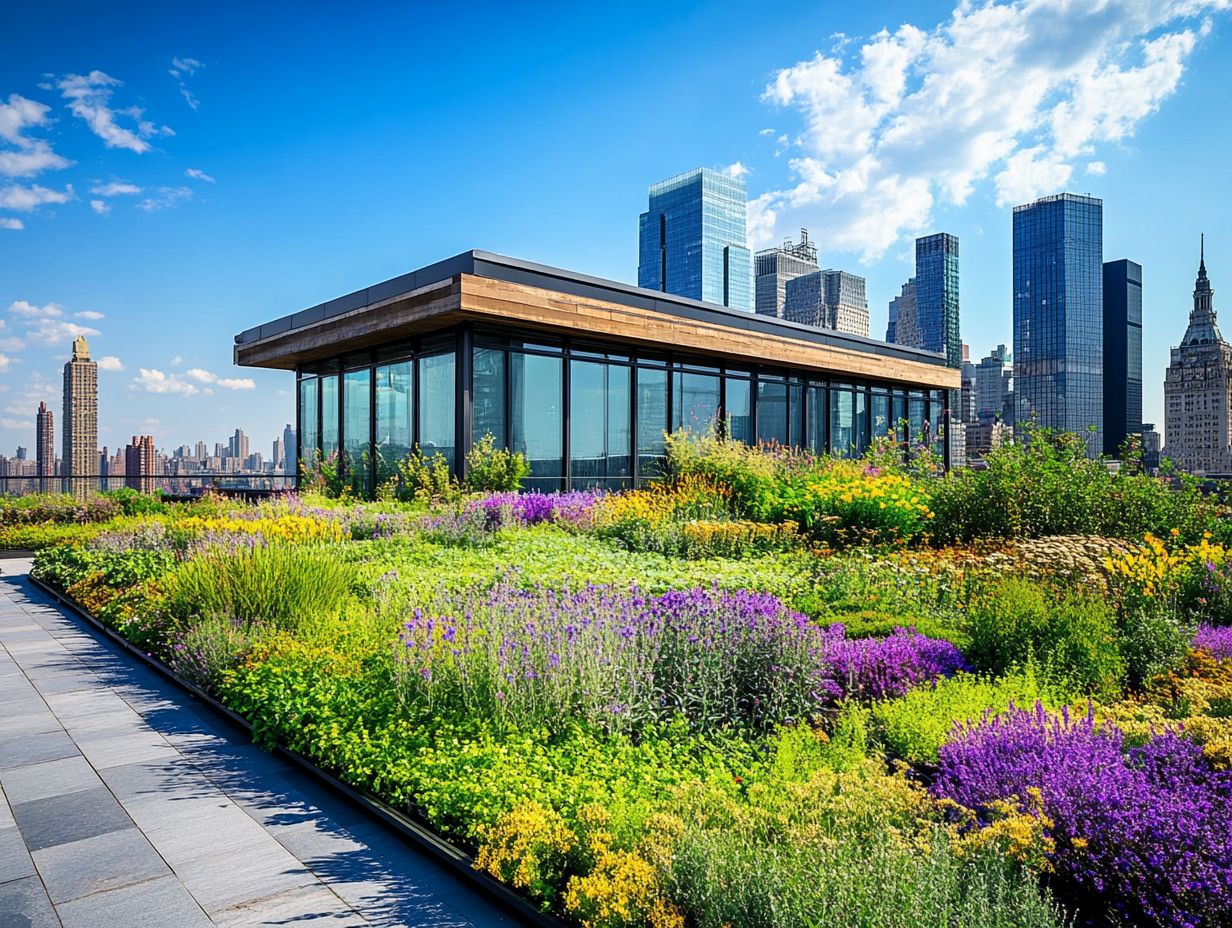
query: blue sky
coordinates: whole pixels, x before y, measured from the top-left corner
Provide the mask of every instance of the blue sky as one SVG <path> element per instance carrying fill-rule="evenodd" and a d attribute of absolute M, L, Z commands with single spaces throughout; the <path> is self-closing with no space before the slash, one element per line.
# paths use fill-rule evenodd
<path fill-rule="evenodd" d="M 743 171 L 750 189 L 753 245 L 773 243 L 807 225 L 821 246 L 823 264 L 866 275 L 875 334 L 883 334 L 888 302 L 909 275 L 914 235 L 949 230 L 962 240 L 962 334 L 977 359 L 1011 336 L 1011 205 L 1064 189 L 1105 199 L 1105 258 L 1131 257 L 1144 265 L 1145 416 L 1162 425 L 1162 380 L 1168 350 L 1183 334 L 1203 230 L 1214 288 L 1232 287 L 1232 228 L 1226 158 L 1232 148 L 1230 0 L 1022 0 L 1016 3 L 820 3 L 762 10 L 740 3 L 570 5 L 242 4 L 5 4 L 0 19 L 0 360 L 0 453 L 33 443 L 33 412 L 41 398 L 59 411 L 59 378 L 74 332 L 88 330 L 101 371 L 101 441 L 114 449 L 136 432 L 153 432 L 160 447 L 222 439 L 239 425 L 263 451 L 293 413 L 291 374 L 236 369 L 231 363 L 232 336 L 247 327 L 475 246 L 628 282 L 636 279 L 637 218 L 650 183 L 699 164 Z"/>

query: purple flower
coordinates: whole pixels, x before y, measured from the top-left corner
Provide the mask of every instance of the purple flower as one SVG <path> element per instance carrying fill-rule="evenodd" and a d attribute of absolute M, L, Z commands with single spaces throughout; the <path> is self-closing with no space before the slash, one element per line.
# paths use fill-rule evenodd
<path fill-rule="evenodd" d="M 1193 641 L 1193 648 L 1207 651 L 1213 657 L 1218 660 L 1225 660 L 1232 659 L 1232 626 L 1222 627 L 1203 626 L 1198 629 Z"/>

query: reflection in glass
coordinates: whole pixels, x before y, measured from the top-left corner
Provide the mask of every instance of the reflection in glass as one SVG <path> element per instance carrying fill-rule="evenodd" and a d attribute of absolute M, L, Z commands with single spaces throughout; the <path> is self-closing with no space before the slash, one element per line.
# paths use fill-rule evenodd
<path fill-rule="evenodd" d="M 754 440 L 751 411 L 751 384 L 748 380 L 730 377 L 725 379 L 726 403 L 725 415 L 727 434 L 732 439 L 751 444 Z"/>
<path fill-rule="evenodd" d="M 338 375 L 327 375 L 320 378 L 321 428 L 321 455 L 326 458 L 339 451 L 338 438 L 339 399 L 338 394 Z"/>
<path fill-rule="evenodd" d="M 570 371 L 570 441 L 571 459 L 570 472 L 574 488 L 580 489 L 595 486 L 614 488 L 626 485 L 631 473 L 630 383 L 631 371 L 628 367 L 573 360 Z"/>
<path fill-rule="evenodd" d="M 299 459 L 302 465 L 310 466 L 315 460 L 318 443 L 318 380 L 315 376 L 301 379 L 299 386 L 300 414 L 299 436 L 300 446 Z M 287 449 L 288 457 L 292 449 Z"/>
<path fill-rule="evenodd" d="M 839 457 L 851 457 L 853 453 L 854 437 L 854 418 L 853 395 L 850 389 L 830 389 L 830 449 L 832 454 Z"/>
<path fill-rule="evenodd" d="M 413 449 L 413 361 L 404 361 L 395 364 L 383 365 L 376 368 L 375 382 L 376 398 L 376 436 L 378 459 L 378 483 L 383 482 L 393 475 L 398 464 Z"/>
<path fill-rule="evenodd" d="M 827 391 L 824 386 L 810 385 L 806 388 L 807 406 L 805 428 L 805 445 L 811 450 L 817 453 L 824 453 L 828 451 L 828 434 Z"/>
<path fill-rule="evenodd" d="M 474 352 L 473 402 L 473 441 L 478 442 L 487 434 L 492 434 L 496 448 L 505 448 L 508 444 L 505 426 L 505 402 L 506 396 L 505 379 L 506 353 L 502 350 L 477 347 Z"/>
<path fill-rule="evenodd" d="M 371 369 L 365 368 L 345 373 L 343 384 L 343 462 L 345 470 L 350 476 L 352 486 L 357 492 L 366 489 L 369 479 L 369 459 L 368 451 L 370 436 L 371 390 Z"/>
<path fill-rule="evenodd" d="M 455 462 L 455 401 L 456 389 L 455 352 L 419 358 L 419 446 L 424 455 L 442 454 L 452 466 Z"/>
<path fill-rule="evenodd" d="M 532 471 L 526 485 L 549 489 L 557 488 L 563 476 L 563 415 L 562 358 L 510 352 L 511 448 L 524 454 Z"/>
<path fill-rule="evenodd" d="M 705 433 L 715 426 L 720 403 L 720 382 L 717 376 L 680 371 L 676 371 L 674 377 L 673 406 L 673 429 L 684 428 L 696 434 Z"/>
<path fill-rule="evenodd" d="M 661 475 L 662 462 L 666 452 L 665 433 L 668 427 L 668 372 L 663 369 L 638 367 L 637 372 L 637 447 L 639 480 Z"/>
<path fill-rule="evenodd" d="M 780 444 L 786 444 L 788 440 L 787 415 L 787 383 L 759 381 L 758 386 L 757 424 L 758 440 L 762 442 L 776 442 Z"/>
<path fill-rule="evenodd" d="M 788 413 L 788 443 L 794 447 L 802 447 L 804 443 L 801 432 L 802 416 L 802 400 L 803 386 L 799 381 L 788 383 L 789 394 Z"/>
<path fill-rule="evenodd" d="M 874 439 L 890 434 L 892 430 L 892 426 L 889 395 L 875 393 L 872 397 L 872 432 Z"/>
<path fill-rule="evenodd" d="M 853 456 L 858 457 L 862 456 L 868 448 L 870 430 L 868 398 L 867 393 L 863 390 L 857 390 L 855 396 L 855 412 L 853 440 L 854 444 Z"/>

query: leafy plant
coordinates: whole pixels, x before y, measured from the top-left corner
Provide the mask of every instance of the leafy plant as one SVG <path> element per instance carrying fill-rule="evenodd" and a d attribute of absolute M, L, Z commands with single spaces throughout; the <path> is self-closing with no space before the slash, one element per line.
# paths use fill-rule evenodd
<path fill-rule="evenodd" d="M 487 432 L 479 441 L 475 442 L 466 457 L 466 474 L 463 487 L 470 492 L 505 492 L 517 490 L 524 479 L 530 475 L 531 469 L 523 453 L 495 447 L 495 437 Z"/>

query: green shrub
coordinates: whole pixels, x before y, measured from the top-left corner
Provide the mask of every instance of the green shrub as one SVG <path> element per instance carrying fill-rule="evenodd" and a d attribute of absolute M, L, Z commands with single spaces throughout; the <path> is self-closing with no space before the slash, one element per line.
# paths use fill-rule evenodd
<path fill-rule="evenodd" d="M 394 499 L 405 502 L 455 501 L 460 496 L 460 490 L 447 458 L 438 451 L 426 456 L 418 446 L 398 463 L 392 481 Z"/>
<path fill-rule="evenodd" d="M 1051 597 L 1042 586 L 1024 577 L 1004 578 L 972 603 L 969 613 L 967 657 L 976 669 L 998 675 L 1036 658 L 1045 671 L 1085 693 L 1112 693 L 1118 688 L 1125 671 L 1119 648 L 1116 615 L 1103 598 L 1075 593 Z"/>
<path fill-rule="evenodd" d="M 129 516 L 147 515 L 165 513 L 171 508 L 163 500 L 162 491 L 147 494 L 129 487 L 103 492 L 102 496 L 115 502 L 119 505 L 124 515 Z"/>
<path fill-rule="evenodd" d="M 65 544 L 43 549 L 35 555 L 31 569 L 31 576 L 40 581 L 60 591 L 64 591 L 74 584 L 100 569 L 105 557 L 103 552 L 92 550 L 78 545 Z"/>
<path fill-rule="evenodd" d="M 941 747 L 952 733 L 955 724 L 977 721 L 987 714 L 1002 715 L 1012 706 L 1031 707 L 1038 701 L 1049 708 L 1057 708 L 1070 702 L 1069 694 L 1055 684 L 1046 681 L 1032 664 L 996 678 L 965 674 L 938 681 L 934 687 L 920 687 L 899 698 L 875 704 L 870 710 L 873 733 L 891 755 L 914 764 L 935 764 Z"/>
<path fill-rule="evenodd" d="M 115 500 L 99 494 L 91 494 L 83 498 L 61 493 L 41 493 L 19 496 L 0 496 L 0 524 L 5 526 L 50 523 L 63 525 L 105 522 L 120 515 L 121 507 Z"/>
<path fill-rule="evenodd" d="M 862 610 L 848 613 L 830 614 L 820 621 L 827 625 L 841 623 L 844 627 L 848 638 L 869 638 L 890 636 L 897 628 L 910 627 L 926 637 L 949 641 L 966 654 L 970 644 L 970 636 L 953 621 L 948 621 L 926 614 L 888 612 L 873 610 Z"/>
<path fill-rule="evenodd" d="M 519 489 L 523 480 L 531 474 L 531 467 L 522 453 L 495 447 L 495 438 L 491 433 L 487 433 L 471 448 L 466 457 L 467 470 L 464 484 L 466 490 L 472 492 L 509 492 Z"/>
<path fill-rule="evenodd" d="M 1140 689 L 1155 677 L 1165 675 L 1181 667 L 1187 658 L 1196 627 L 1182 616 L 1150 607 L 1146 602 L 1123 609 L 1120 624 L 1120 645 L 1127 672 L 1127 683 L 1135 690 Z"/>
<path fill-rule="evenodd" d="M 231 618 L 211 614 L 202 618 L 189 626 L 185 632 L 177 636 L 169 656 L 169 664 L 178 674 L 207 692 L 217 694 L 224 681 L 225 675 L 239 666 L 249 652 L 258 633 L 257 627 L 238 622 Z"/>
<path fill-rule="evenodd" d="M 220 548 L 210 549 L 187 562 L 169 578 L 167 586 L 168 605 L 174 615 L 185 620 L 195 617 L 223 617 L 245 624 L 262 623 L 284 628 L 295 628 L 307 620 L 339 611 L 349 594 L 354 571 L 327 548 L 302 546 L 270 545 L 232 551 Z"/>

